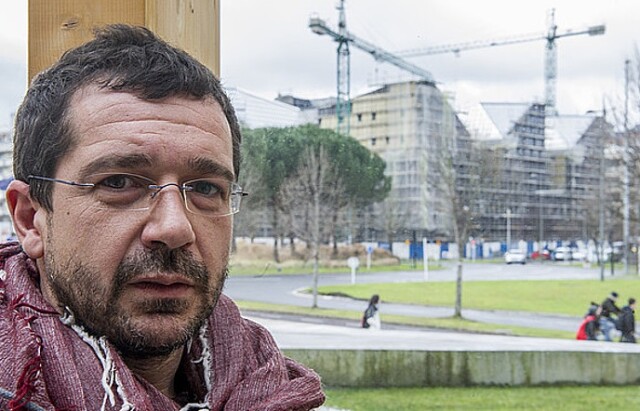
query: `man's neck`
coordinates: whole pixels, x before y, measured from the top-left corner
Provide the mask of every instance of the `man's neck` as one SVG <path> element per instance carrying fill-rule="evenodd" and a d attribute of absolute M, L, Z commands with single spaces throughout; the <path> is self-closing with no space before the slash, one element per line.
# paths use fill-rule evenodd
<path fill-rule="evenodd" d="M 166 396 L 173 399 L 176 395 L 175 388 L 175 378 L 182 356 L 182 349 L 178 349 L 167 356 L 142 359 L 123 357 L 125 363 L 133 373 L 143 378 Z"/>

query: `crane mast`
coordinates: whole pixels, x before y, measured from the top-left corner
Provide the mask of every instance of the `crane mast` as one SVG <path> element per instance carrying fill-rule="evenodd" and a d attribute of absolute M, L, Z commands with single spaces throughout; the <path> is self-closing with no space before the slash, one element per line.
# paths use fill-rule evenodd
<path fill-rule="evenodd" d="M 336 129 L 337 133 L 342 133 L 348 135 L 350 131 L 350 115 L 351 111 L 350 90 L 350 57 L 349 42 L 347 39 L 348 33 L 346 27 L 346 18 L 344 6 L 344 0 L 342 0 L 338 7 L 339 13 L 339 17 L 338 38 L 335 40 L 338 41 L 337 56 L 337 90 L 336 113 L 337 122 Z"/>
<path fill-rule="evenodd" d="M 557 114 L 556 105 L 557 59 L 557 53 L 556 40 L 565 37 L 581 35 L 585 35 L 593 36 L 605 34 L 605 26 L 601 25 L 591 26 L 585 29 L 575 31 L 569 30 L 559 34 L 557 32 L 557 26 L 555 22 L 555 10 L 551 9 L 547 17 L 547 33 L 542 33 L 524 34 L 505 38 L 475 41 L 446 45 L 441 45 L 423 48 L 399 51 L 395 53 L 399 57 L 413 57 L 429 55 L 451 53 L 458 54 L 462 51 L 496 46 L 507 45 L 544 40 L 546 41 L 545 50 L 545 69 L 544 73 L 545 79 L 545 102 L 547 113 L 552 114 Z"/>
<path fill-rule="evenodd" d="M 339 13 L 339 26 L 337 31 L 329 27 L 324 20 L 317 17 L 310 17 L 309 28 L 318 35 L 328 35 L 338 43 L 337 54 L 337 92 L 338 100 L 336 104 L 337 133 L 349 134 L 349 123 L 351 103 L 350 98 L 350 57 L 349 44 L 372 55 L 376 60 L 389 63 L 419 77 L 423 80 L 434 83 L 434 79 L 430 72 L 360 38 L 347 30 L 344 4 L 344 0 L 341 0 L 338 7 Z"/>

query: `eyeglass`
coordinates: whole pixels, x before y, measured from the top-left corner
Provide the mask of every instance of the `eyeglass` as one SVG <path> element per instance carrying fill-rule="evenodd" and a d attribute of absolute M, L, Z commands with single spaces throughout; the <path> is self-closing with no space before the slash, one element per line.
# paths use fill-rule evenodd
<path fill-rule="evenodd" d="M 87 177 L 87 182 L 78 182 L 40 176 L 28 175 L 27 180 L 38 180 L 63 184 L 89 190 L 95 207 L 100 209 L 133 211 L 150 209 L 154 198 L 166 187 L 174 186 L 178 188 L 185 202 L 186 209 L 191 213 L 211 217 L 223 217 L 235 214 L 239 211 L 242 197 L 249 195 L 236 183 L 213 178 L 205 178 L 186 181 L 182 184 L 170 183 L 159 185 L 149 178 L 133 174 L 123 173 L 99 173 Z"/>

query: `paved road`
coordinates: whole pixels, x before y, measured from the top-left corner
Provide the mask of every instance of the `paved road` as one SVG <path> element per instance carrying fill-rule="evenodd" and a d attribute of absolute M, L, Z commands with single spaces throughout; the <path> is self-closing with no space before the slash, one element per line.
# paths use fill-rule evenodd
<path fill-rule="evenodd" d="M 384 329 L 378 331 L 327 324 L 303 323 L 257 317 L 249 318 L 265 326 L 273 335 L 280 349 L 314 349 L 325 350 L 329 349 L 396 350 L 447 351 L 567 351 L 594 352 L 629 352 L 640 353 L 640 344 L 624 344 L 599 341 L 581 341 L 565 339 L 535 338 L 426 330 Z"/>
<path fill-rule="evenodd" d="M 254 276 L 230 277 L 227 282 L 225 293 L 236 300 L 254 301 L 307 307 L 311 305 L 311 296 L 296 291 L 311 286 L 311 275 L 271 276 Z M 463 277 L 465 281 L 527 280 L 572 279 L 598 279 L 600 274 L 598 269 L 578 267 L 549 262 L 545 263 L 517 266 L 502 264 L 465 264 Z M 581 320 L 580 316 L 547 315 L 531 313 L 475 310 L 463 309 L 462 315 L 468 319 L 481 322 L 567 331 L 575 331 Z M 381 307 L 382 313 L 426 317 L 450 317 L 453 313 L 453 309 L 444 307 L 429 307 L 401 304 L 384 303 Z M 375 273 L 357 274 L 356 283 L 422 281 L 426 276 L 421 272 L 395 272 L 391 273 Z M 349 310 L 361 312 L 365 307 L 365 302 L 345 298 L 331 297 L 321 297 L 318 304 L 323 308 Z M 455 281 L 456 266 L 452 264 L 443 269 L 429 272 L 428 281 Z M 351 275 L 347 273 L 320 275 L 319 285 L 347 284 L 351 282 Z"/>

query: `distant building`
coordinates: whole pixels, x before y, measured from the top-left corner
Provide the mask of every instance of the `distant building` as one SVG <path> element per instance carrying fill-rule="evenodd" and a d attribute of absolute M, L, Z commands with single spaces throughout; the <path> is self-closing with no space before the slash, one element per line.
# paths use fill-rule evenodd
<path fill-rule="evenodd" d="M 489 241 L 523 240 L 548 242 L 591 238 L 594 232 L 589 223 L 594 221 L 589 212 L 597 199 L 595 191 L 599 177 L 603 139 L 610 130 L 610 126 L 596 115 L 546 117 L 544 104 L 534 103 L 483 103 L 463 115 L 453 111 L 451 98 L 429 82 L 413 81 L 386 85 L 368 93 L 351 98 L 350 135 L 387 161 L 387 174 L 392 177 L 392 191 L 385 204 L 367 211 L 371 216 L 363 222 L 366 240 L 383 240 L 406 237 L 411 233 L 432 238 L 452 238 L 450 206 L 443 197 L 441 167 L 443 148 L 456 154 L 452 164 L 456 171 L 456 187 L 461 198 L 467 201 L 473 221 L 473 236 Z M 324 128 L 336 128 L 335 112 L 330 109 L 319 110 L 319 125 Z"/>
<path fill-rule="evenodd" d="M 541 103 L 482 103 L 461 114 L 453 109 L 453 96 L 443 93 L 433 82 L 409 81 L 385 85 L 351 99 L 350 135 L 386 161 L 386 174 L 392 178 L 392 191 L 385 202 L 362 210 L 351 210 L 342 238 L 350 237 L 357 241 L 394 241 L 415 238 L 452 240 L 452 203 L 445 195 L 447 178 L 442 169 L 447 153 L 452 155 L 449 166 L 454 172 L 455 188 L 459 201 L 464 201 L 472 221 L 471 235 L 480 241 L 514 242 L 521 240 L 555 245 L 556 242 L 593 239 L 597 237 L 600 183 L 618 186 L 612 179 L 620 172 L 619 149 L 611 126 L 599 115 L 549 115 Z M 234 89 L 229 90 L 241 123 L 248 127 L 282 127 L 309 123 L 336 130 L 336 98 L 311 100 L 282 94 L 274 102 Z M 620 191 L 609 188 L 604 192 L 614 203 L 619 203 Z M 614 206 L 609 204 L 608 216 L 615 216 Z M 609 170 L 604 178 L 599 178 L 604 167 Z"/>
<path fill-rule="evenodd" d="M 308 111 L 296 106 L 279 101 L 265 99 L 234 87 L 228 87 L 226 90 L 235 109 L 238 120 L 242 126 L 249 128 L 276 127 L 284 127 L 293 126 L 315 122 L 317 118 L 314 111 Z"/>
<path fill-rule="evenodd" d="M 389 241 L 413 236 L 448 237 L 451 231 L 448 205 L 440 192 L 441 179 L 439 173 L 441 158 L 439 147 L 451 136 L 463 137 L 467 134 L 444 94 L 430 82 L 412 81 L 386 85 L 371 92 L 352 98 L 351 105 L 350 134 L 363 145 L 379 155 L 387 163 L 386 174 L 392 177 L 392 190 L 385 202 L 369 211 L 371 215 L 368 219 L 363 216 L 362 221 L 365 233 L 359 237 L 364 240 L 383 239 Z M 335 110 L 320 111 L 320 127 L 336 129 Z"/>
<path fill-rule="evenodd" d="M 494 151 L 494 162 L 502 170 L 497 174 L 493 185 L 483 184 L 484 202 L 479 203 L 478 224 L 482 236 L 489 239 L 504 239 L 508 238 L 507 225 L 511 227 L 511 238 L 549 242 L 595 238 L 591 222 L 595 221 L 588 211 L 596 209 L 597 193 L 604 142 L 611 129 L 602 117 L 594 115 L 561 115 L 547 116 L 542 104 L 496 103 L 482 103 L 470 111 L 463 120 L 473 140 L 482 142 L 481 148 Z"/>

